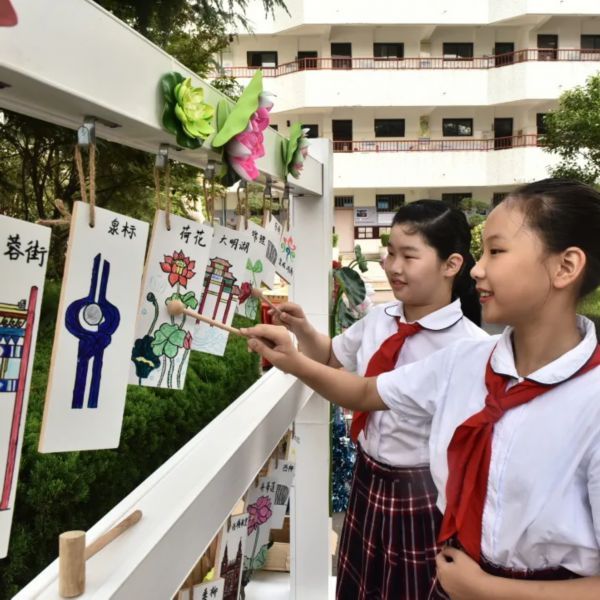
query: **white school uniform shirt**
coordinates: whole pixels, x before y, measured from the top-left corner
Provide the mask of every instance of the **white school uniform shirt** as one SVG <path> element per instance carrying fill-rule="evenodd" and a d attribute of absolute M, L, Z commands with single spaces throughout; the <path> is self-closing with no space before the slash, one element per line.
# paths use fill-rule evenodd
<path fill-rule="evenodd" d="M 578 346 L 526 378 L 537 382 L 549 384 L 564 382 L 529 402 L 507 412 L 494 427 L 487 493 L 483 514 L 481 550 L 486 559 L 500 566 L 516 569 L 540 569 L 561 566 L 583 576 L 600 575 L 600 367 L 569 380 L 588 360 L 596 348 L 597 340 L 593 322 L 578 316 L 578 327 L 584 337 Z M 483 409 L 487 393 L 484 379 L 487 362 L 493 352 L 491 366 L 495 372 L 509 377 L 510 386 L 522 380 L 516 372 L 511 339 L 512 331 L 509 327 L 502 335 L 482 340 L 463 340 L 421 361 L 379 376 L 377 380 L 378 391 L 385 404 L 407 422 L 419 421 L 429 415 L 433 417 L 430 441 L 430 469 L 438 490 L 438 506 L 443 512 L 446 506 L 447 449 L 456 428 L 472 415 Z"/>
<path fill-rule="evenodd" d="M 360 433 L 359 442 L 364 451 L 375 460 L 389 465 L 408 467 L 429 465 L 428 441 L 431 423 L 431 415 L 409 422 L 390 411 L 375 411 L 369 417 L 366 430 Z M 343 333 L 332 340 L 332 352 L 346 370 L 364 375 L 371 358 L 385 340 L 398 331 L 397 318 L 406 323 L 402 303 L 395 301 L 377 306 Z M 486 333 L 463 315 L 460 300 L 457 300 L 417 321 L 424 329 L 406 339 L 400 353 L 396 367 L 420 360 L 462 338 L 481 339 L 489 337 Z"/>

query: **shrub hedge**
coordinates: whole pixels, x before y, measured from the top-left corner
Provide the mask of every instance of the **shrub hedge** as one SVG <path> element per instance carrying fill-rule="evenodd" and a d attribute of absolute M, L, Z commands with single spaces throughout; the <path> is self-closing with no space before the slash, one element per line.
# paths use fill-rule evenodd
<path fill-rule="evenodd" d="M 154 471 L 252 384 L 259 376 L 258 355 L 248 353 L 243 339 L 231 335 L 224 358 L 192 352 L 184 391 L 172 391 L 129 386 L 120 445 L 118 449 L 112 450 L 49 454 L 39 454 L 37 450 L 59 294 L 59 283 L 50 281 L 46 285 L 32 379 L 12 533 L 8 558 L 0 561 L 0 599 L 9 599 L 57 556 L 58 534 L 66 530 L 87 529 Z M 236 316 L 238 326 L 249 325 L 246 319 Z"/>

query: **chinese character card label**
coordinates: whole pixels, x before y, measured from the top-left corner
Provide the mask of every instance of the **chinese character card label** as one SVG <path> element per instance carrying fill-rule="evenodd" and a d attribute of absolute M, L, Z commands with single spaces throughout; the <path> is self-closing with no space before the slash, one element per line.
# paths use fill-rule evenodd
<path fill-rule="evenodd" d="M 249 517 L 247 513 L 232 515 L 229 519 L 229 524 L 224 526 L 216 557 L 215 576 L 224 580 L 224 587 L 223 600 L 237 600 L 240 592 L 241 578 L 244 567 L 243 563 L 249 522 Z"/>
<path fill-rule="evenodd" d="M 297 250 L 293 228 L 288 228 L 286 227 L 281 238 L 280 242 L 278 259 L 276 268 L 276 272 L 284 281 L 290 285 L 293 284 L 294 268 Z"/>
<path fill-rule="evenodd" d="M 260 260 L 260 264 L 253 263 L 253 269 L 254 276 L 253 283 L 254 287 L 260 287 L 261 283 L 270 289 L 274 288 L 275 267 L 277 263 L 279 239 L 274 239 L 277 235 L 249 220 L 246 232 L 250 237 L 252 241 L 253 254 Z"/>
<path fill-rule="evenodd" d="M 192 344 L 192 339 L 196 325 L 195 320 L 185 315 L 171 316 L 167 309 L 167 302 L 178 300 L 194 311 L 198 310 L 202 281 L 208 261 L 213 235 L 212 227 L 174 215 L 170 216 L 171 230 L 166 229 L 165 211 L 156 211 L 142 285 L 142 291 L 136 325 L 135 340 L 131 354 L 129 383 L 147 386 L 183 390 Z"/>
<path fill-rule="evenodd" d="M 251 297 L 252 285 L 251 275 L 247 269 L 247 263 L 250 256 L 250 238 L 246 232 L 238 231 L 221 226 L 215 226 L 208 264 L 200 287 L 201 291 L 198 310 L 202 315 L 227 325 L 231 325 L 237 307 Z M 204 323 L 198 323 L 193 334 L 192 349 L 216 355 L 223 356 L 229 335 L 226 331 Z"/>
<path fill-rule="evenodd" d="M 140 292 L 148 229 L 147 223 L 100 208 L 95 208 L 95 227 L 89 225 L 89 205 L 77 201 L 74 205 L 59 307 L 39 447 L 40 452 L 51 452 L 115 448 L 119 443 Z"/>
<path fill-rule="evenodd" d="M 0 215 L 0 272 L 2 276 L 2 285 L 0 291 L 0 559 L 7 555 L 14 506 L 22 443 L 31 377 L 50 239 L 50 228 Z"/>

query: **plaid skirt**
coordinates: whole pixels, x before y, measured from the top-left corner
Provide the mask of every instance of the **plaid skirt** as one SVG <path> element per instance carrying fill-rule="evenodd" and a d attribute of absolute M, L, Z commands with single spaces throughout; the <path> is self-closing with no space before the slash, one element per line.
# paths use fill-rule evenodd
<path fill-rule="evenodd" d="M 493 564 L 482 557 L 480 561 L 481 568 L 488 573 L 494 576 L 524 580 L 553 581 L 575 579 L 581 576 L 561 567 L 538 570 L 515 570 Z M 450 597 L 444 591 L 436 577 L 430 593 L 427 600 L 450 600 Z"/>
<path fill-rule="evenodd" d="M 425 600 L 436 573 L 435 558 L 439 548 L 436 540 L 442 516 L 436 506 L 437 492 L 428 467 L 399 468 L 381 464 L 367 455 L 359 447 L 348 508 L 341 536 L 339 551 L 336 596 L 337 600 Z"/>

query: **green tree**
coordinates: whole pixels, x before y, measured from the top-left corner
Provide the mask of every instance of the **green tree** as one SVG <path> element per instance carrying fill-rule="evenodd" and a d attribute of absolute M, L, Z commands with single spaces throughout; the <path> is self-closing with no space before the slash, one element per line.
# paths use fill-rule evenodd
<path fill-rule="evenodd" d="M 542 142 L 546 150 L 560 157 L 560 162 L 552 171 L 553 176 L 578 179 L 591 184 L 597 183 L 600 178 L 600 73 L 589 78 L 584 86 L 579 86 L 565 92 L 560 96 L 558 109 L 548 113 L 544 118 L 546 132 L 542 137 Z"/>

